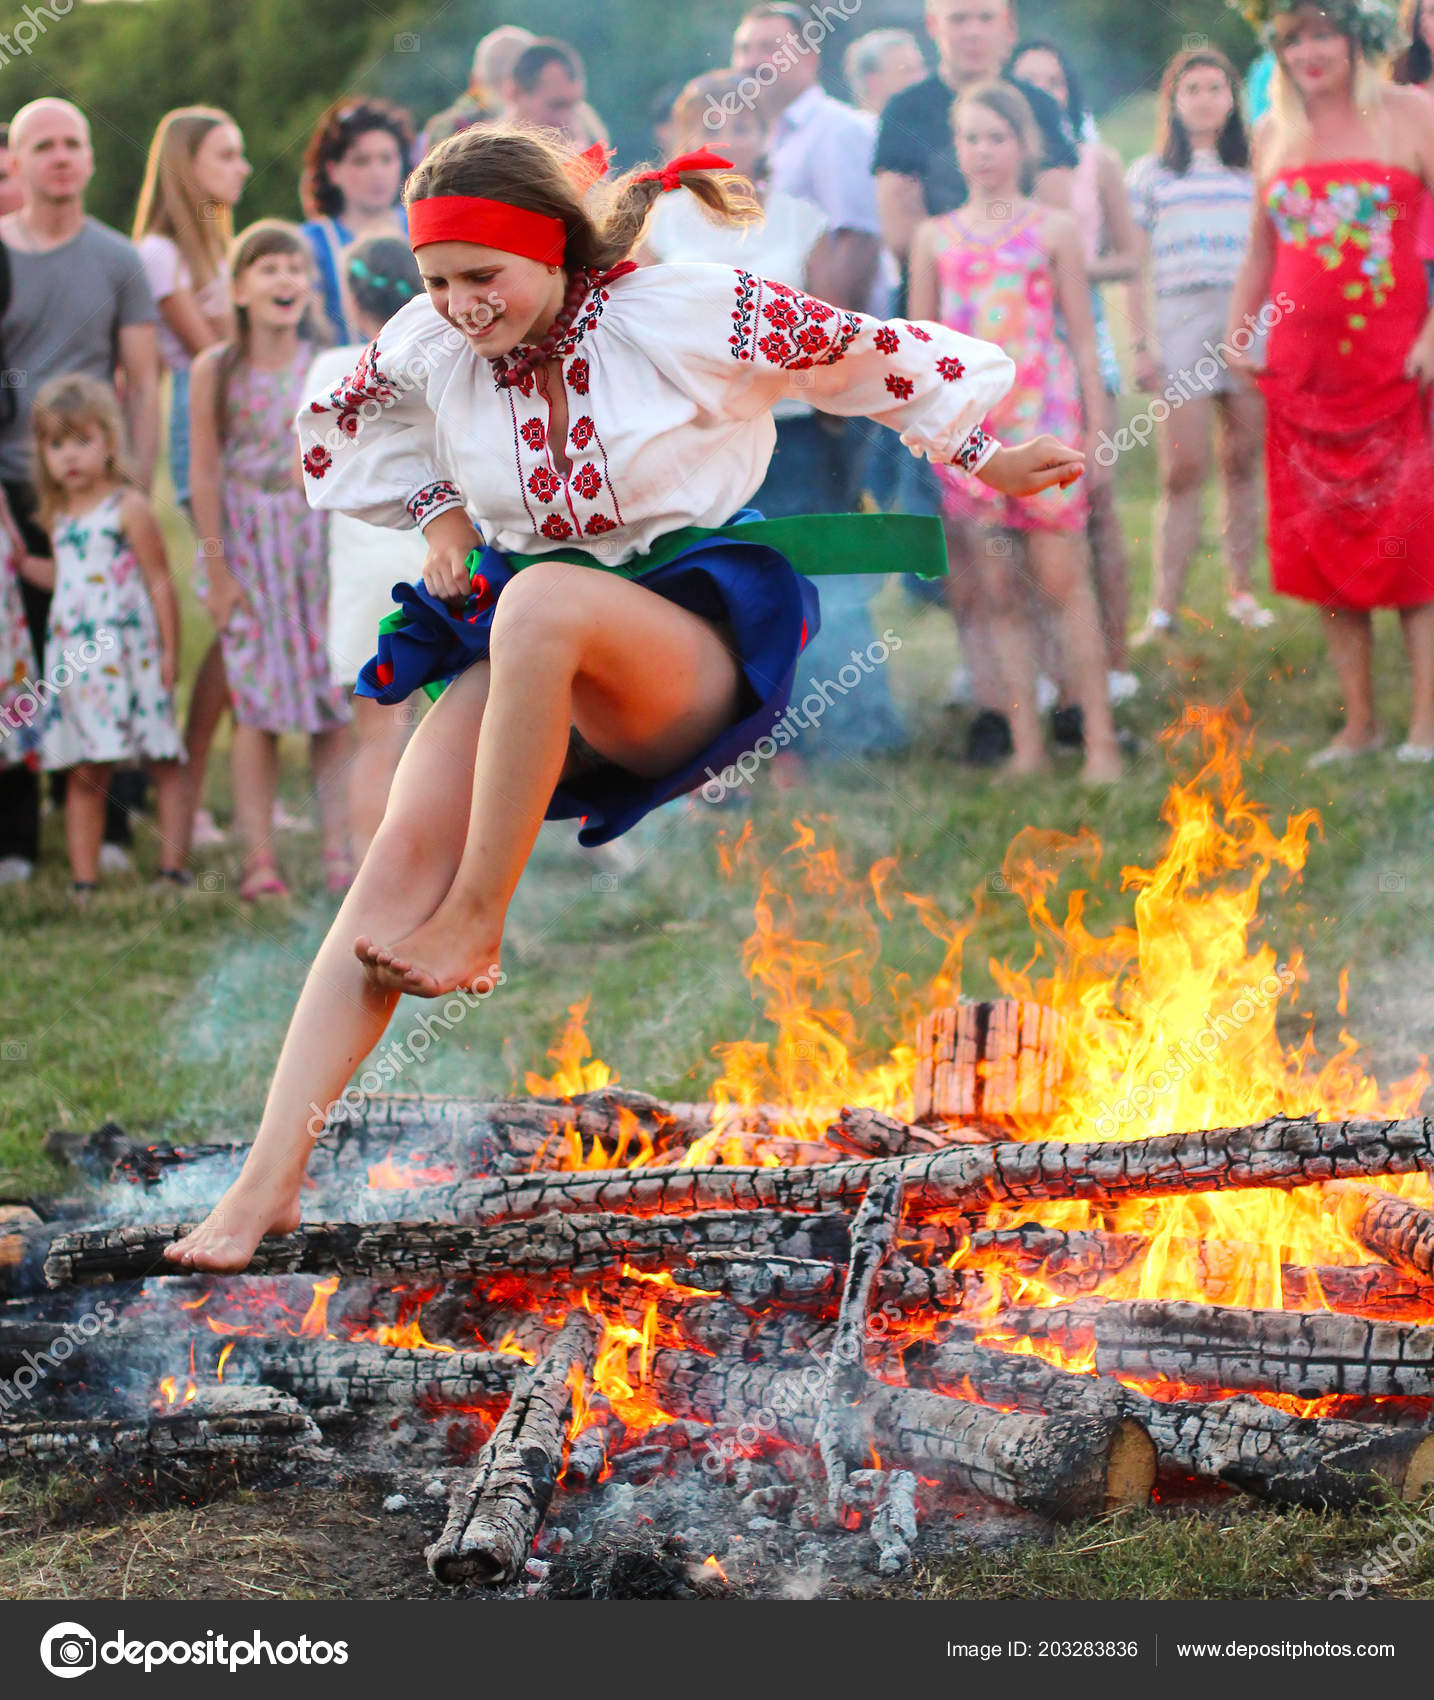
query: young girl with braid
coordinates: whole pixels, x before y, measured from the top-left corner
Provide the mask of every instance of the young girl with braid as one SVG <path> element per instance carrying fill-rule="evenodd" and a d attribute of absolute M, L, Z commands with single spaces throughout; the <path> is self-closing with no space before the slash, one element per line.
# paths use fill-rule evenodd
<path fill-rule="evenodd" d="M 765 742 L 786 710 L 799 653 L 820 623 L 812 572 L 944 570 L 940 522 L 906 516 L 810 516 L 766 522 L 746 505 L 763 480 L 773 448 L 772 405 L 791 393 L 836 416 L 867 416 L 898 430 L 909 448 L 1014 496 L 1078 479 L 1085 457 L 1048 435 L 1017 447 L 992 441 L 981 422 L 1012 384 L 1013 364 L 998 348 L 933 323 L 875 320 L 726 264 L 636 266 L 629 260 L 659 194 L 686 188 L 718 219 L 741 224 L 756 214 L 748 185 L 705 151 L 602 184 L 602 164 L 531 131 L 483 125 L 445 141 L 411 175 L 405 192 L 410 238 L 427 291 L 385 324 L 347 381 L 301 408 L 297 423 L 311 502 L 380 525 L 424 532 L 423 584 L 400 586 L 357 690 L 381 702 L 402 701 L 419 686 L 440 695 L 404 751 L 382 824 L 302 989 L 245 1168 L 204 1224 L 165 1250 L 171 1261 L 201 1270 L 243 1269 L 261 1236 L 295 1229 L 307 1155 L 329 1105 L 382 1037 L 403 992 L 431 998 L 496 986 L 505 913 L 544 819 L 581 817 L 580 843 L 603 844 Z"/>

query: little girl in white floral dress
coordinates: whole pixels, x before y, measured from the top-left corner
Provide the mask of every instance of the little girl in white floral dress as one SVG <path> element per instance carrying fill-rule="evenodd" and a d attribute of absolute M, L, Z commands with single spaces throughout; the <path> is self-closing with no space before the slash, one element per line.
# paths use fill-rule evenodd
<path fill-rule="evenodd" d="M 96 888 L 106 795 L 115 763 L 143 761 L 152 768 L 161 846 L 157 889 L 186 884 L 182 861 L 186 804 L 182 773 L 183 745 L 175 720 L 173 697 L 179 654 L 179 615 L 158 522 L 143 495 L 127 485 L 121 461 L 122 428 L 117 399 L 106 385 L 80 374 L 47 383 L 36 398 L 31 420 L 40 519 L 52 539 L 54 558 L 46 575 L 54 592 L 45 644 L 46 674 L 37 691 L 44 699 L 40 752 L 42 768 L 66 772 L 65 823 L 74 897 L 83 902 Z"/>

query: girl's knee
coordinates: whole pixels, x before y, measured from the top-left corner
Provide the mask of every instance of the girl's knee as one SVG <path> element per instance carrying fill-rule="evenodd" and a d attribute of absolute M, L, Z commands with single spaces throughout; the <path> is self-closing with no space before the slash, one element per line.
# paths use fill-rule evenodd
<path fill-rule="evenodd" d="M 504 588 L 493 615 L 491 644 L 494 656 L 573 637 L 579 629 L 587 602 L 586 569 L 567 563 L 537 563 L 520 571 Z"/>

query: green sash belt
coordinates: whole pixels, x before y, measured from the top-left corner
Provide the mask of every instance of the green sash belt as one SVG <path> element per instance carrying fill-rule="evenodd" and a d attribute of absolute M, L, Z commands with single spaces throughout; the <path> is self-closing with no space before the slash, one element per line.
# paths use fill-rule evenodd
<path fill-rule="evenodd" d="M 508 555 L 515 571 L 542 561 L 566 561 L 634 577 L 662 565 L 693 544 L 713 537 L 766 545 L 786 556 L 796 571 L 806 576 L 900 572 L 935 579 L 948 571 L 943 529 L 935 516 L 847 513 L 806 515 L 713 527 L 687 526 L 658 538 L 649 552 L 620 565 L 610 565 L 596 555 L 574 546 L 536 554 Z M 475 571 L 480 550 L 469 557 L 470 571 Z"/>

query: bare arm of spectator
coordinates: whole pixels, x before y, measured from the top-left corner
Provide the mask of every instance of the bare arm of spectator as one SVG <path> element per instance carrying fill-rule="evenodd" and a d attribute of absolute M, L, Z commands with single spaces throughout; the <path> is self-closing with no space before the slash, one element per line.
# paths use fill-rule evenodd
<path fill-rule="evenodd" d="M 217 323 L 205 314 L 194 290 L 180 287 L 157 302 L 158 309 L 168 326 L 190 354 L 195 355 L 214 343 L 225 339 L 229 328 L 223 323 Z"/>
<path fill-rule="evenodd" d="M 1386 86 L 1383 94 L 1393 104 L 1396 120 L 1414 140 L 1418 172 L 1423 179 L 1427 193 L 1434 193 L 1434 100 L 1422 89 L 1411 86 Z M 1434 385 L 1434 301 L 1406 361 L 1404 376 L 1418 380 L 1422 386 Z"/>
<path fill-rule="evenodd" d="M 1101 372 L 1089 279 L 1079 223 L 1071 213 L 1053 212 L 1047 216 L 1046 231 L 1057 304 L 1065 320 L 1067 340 L 1077 366 L 1086 434 L 1086 474 L 1088 485 L 1097 487 L 1108 481 L 1109 471 L 1097 458 L 1095 438 L 1105 414 L 1105 389 Z"/>
<path fill-rule="evenodd" d="M 140 568 L 155 615 L 161 647 L 161 679 L 166 690 L 173 690 L 177 677 L 180 648 L 180 617 L 162 532 L 148 501 L 136 491 L 130 490 L 122 498 L 120 517 L 122 527 Z"/>
<path fill-rule="evenodd" d="M 191 505 L 198 542 L 196 547 L 207 583 L 204 604 L 216 628 L 223 628 L 235 607 L 245 599 L 244 592 L 226 562 L 223 517 L 221 448 L 217 417 L 220 350 L 217 346 L 198 356 L 191 370 L 190 399 L 190 466 Z"/>
<path fill-rule="evenodd" d="M 1137 269 L 1126 290 L 1128 321 L 1137 388 L 1144 393 L 1152 393 L 1159 388 L 1160 375 L 1159 352 L 1152 344 L 1150 303 L 1152 286 L 1151 267 L 1151 246 L 1148 234 L 1137 225 L 1135 231 Z"/>
<path fill-rule="evenodd" d="M 865 312 L 870 302 L 880 258 L 880 245 L 876 236 L 849 228 L 825 232 L 810 256 L 807 269 L 811 290 L 818 298 L 840 307 Z"/>
<path fill-rule="evenodd" d="M 1088 267 L 1089 278 L 1094 282 L 1128 281 L 1137 275 L 1139 267 L 1137 232 L 1125 186 L 1123 168 L 1118 156 L 1109 147 L 1101 150 L 1098 180 L 1105 241 L 1103 251 Z"/>
<path fill-rule="evenodd" d="M 910 255 L 913 237 L 918 226 L 927 216 L 923 188 L 920 179 L 888 171 L 878 171 L 875 178 L 876 195 L 883 241 L 899 261 L 906 262 Z"/>
<path fill-rule="evenodd" d="M 118 370 L 123 379 L 122 396 L 132 465 L 137 483 L 142 490 L 149 491 L 153 478 L 159 437 L 158 354 L 154 322 L 123 324 L 118 331 Z"/>
<path fill-rule="evenodd" d="M 909 319 L 939 322 L 940 295 L 935 260 L 935 221 L 923 220 L 916 228 L 910 247 L 907 315 Z"/>
<path fill-rule="evenodd" d="M 1257 131 L 1254 166 L 1257 190 L 1252 202 L 1250 235 L 1244 258 L 1232 292 L 1228 310 L 1225 357 L 1231 369 L 1250 381 L 1260 369 L 1249 346 L 1243 353 L 1231 343 L 1229 331 L 1240 328 L 1248 330 L 1247 317 L 1257 315 L 1268 299 L 1275 258 L 1274 229 L 1264 200 L 1263 185 L 1266 180 L 1262 168 L 1268 156 L 1270 131 L 1263 124 Z"/>

